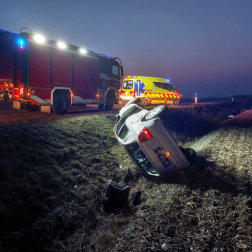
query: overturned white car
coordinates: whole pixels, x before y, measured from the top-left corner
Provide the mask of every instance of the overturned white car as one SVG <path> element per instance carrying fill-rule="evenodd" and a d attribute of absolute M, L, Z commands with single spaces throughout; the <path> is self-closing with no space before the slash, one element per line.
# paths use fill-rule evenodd
<path fill-rule="evenodd" d="M 191 157 L 195 157 L 196 153 L 191 149 L 184 149 L 179 147 L 172 137 L 167 131 L 163 125 L 162 119 L 168 115 L 169 109 L 164 105 L 160 105 L 149 111 L 137 105 L 140 104 L 140 98 L 135 98 L 129 102 L 122 108 L 117 116 L 117 120 L 114 127 L 115 134 L 118 140 L 132 159 L 138 166 L 143 173 L 148 176 L 159 176 L 182 169 L 191 165 L 189 162 Z"/>

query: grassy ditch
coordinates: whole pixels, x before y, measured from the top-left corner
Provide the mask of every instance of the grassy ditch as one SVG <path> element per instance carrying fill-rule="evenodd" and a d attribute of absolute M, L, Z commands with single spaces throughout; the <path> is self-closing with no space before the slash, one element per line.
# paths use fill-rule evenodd
<path fill-rule="evenodd" d="M 252 107 L 250 102 L 226 103 L 201 107 L 185 107 L 171 108 L 169 118 L 163 123 L 177 141 L 180 146 L 189 147 L 208 134 L 216 130 L 219 132 L 199 149 L 197 162 L 189 169 L 181 171 L 173 176 L 151 181 L 143 177 L 118 143 L 112 131 L 116 114 L 76 115 L 8 124 L 1 124 L 0 149 L 0 199 L 0 251 L 90 251 L 161 251 L 161 244 L 167 241 L 170 251 L 250 251 L 252 247 L 251 228 L 252 224 L 251 173 L 252 162 L 250 158 L 252 149 L 251 138 L 251 125 L 219 124 L 226 121 L 229 114 L 238 114 Z M 103 206 L 105 198 L 106 183 L 110 179 L 116 182 L 123 180 L 131 187 L 130 195 L 138 189 L 142 191 L 141 205 L 135 206 L 129 201 L 124 209 L 113 213 L 104 213 Z"/>

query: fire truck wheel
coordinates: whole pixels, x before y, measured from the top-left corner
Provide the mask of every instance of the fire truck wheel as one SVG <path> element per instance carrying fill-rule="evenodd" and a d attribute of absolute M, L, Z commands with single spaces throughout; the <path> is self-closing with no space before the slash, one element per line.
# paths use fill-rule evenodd
<path fill-rule="evenodd" d="M 168 116 L 169 112 L 169 110 L 167 106 L 165 105 L 162 105 L 158 106 L 151 110 L 145 115 L 144 120 L 150 120 L 156 117 L 159 117 L 161 120 Z"/>
<path fill-rule="evenodd" d="M 54 99 L 54 101 L 52 107 L 52 108 L 54 112 L 54 113 L 58 114 L 62 114 L 66 113 L 67 109 L 68 111 L 69 104 L 65 95 L 61 94 L 57 95 L 56 96 Z"/>
<path fill-rule="evenodd" d="M 24 110 L 31 112 L 32 111 L 36 111 L 37 110 L 39 106 L 31 103 L 27 103 L 23 102 L 22 103 L 21 105 Z"/>
<path fill-rule="evenodd" d="M 106 110 L 111 110 L 113 107 L 113 103 L 114 103 L 112 98 L 108 98 L 107 100 L 106 98 L 105 109 Z"/>
<path fill-rule="evenodd" d="M 144 98 L 144 99 L 141 100 L 140 105 L 140 106 L 144 108 L 145 107 L 148 105 L 148 100 Z"/>
<path fill-rule="evenodd" d="M 179 105 L 179 100 L 178 99 L 174 99 L 173 101 L 173 105 L 177 105 L 175 106 Z"/>

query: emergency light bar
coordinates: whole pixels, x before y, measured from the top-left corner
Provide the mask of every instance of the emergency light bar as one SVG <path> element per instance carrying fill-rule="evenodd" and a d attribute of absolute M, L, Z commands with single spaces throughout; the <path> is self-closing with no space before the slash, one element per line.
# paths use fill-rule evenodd
<path fill-rule="evenodd" d="M 8 33 L 12 35 L 17 36 L 17 45 L 21 48 L 19 49 L 24 49 L 26 45 L 26 40 L 30 41 L 32 40 L 35 42 L 39 44 L 45 44 L 45 42 L 47 46 L 57 47 L 61 49 L 66 49 L 69 51 L 77 53 L 84 55 L 87 55 L 91 57 L 95 57 L 99 56 L 114 60 L 119 60 L 121 63 L 120 58 L 107 56 L 102 54 L 96 53 L 90 50 L 76 46 L 61 42 L 62 41 L 57 42 L 49 39 L 39 34 L 37 34 L 33 35 L 32 31 L 30 28 L 24 27 L 20 30 L 20 34 L 12 33 L 8 32 L 0 29 L 0 33 Z M 23 29 L 28 29 L 31 33 L 23 32 Z M 18 36 L 21 35 L 20 37 Z"/>
<path fill-rule="evenodd" d="M 64 49 L 67 47 L 65 43 L 61 42 L 58 42 L 57 45 L 59 48 Z"/>
<path fill-rule="evenodd" d="M 79 50 L 81 54 L 86 54 L 87 52 L 87 50 L 82 48 Z"/>
<path fill-rule="evenodd" d="M 41 35 L 38 34 L 34 36 L 34 39 L 36 42 L 41 44 L 45 42 L 45 38 Z"/>

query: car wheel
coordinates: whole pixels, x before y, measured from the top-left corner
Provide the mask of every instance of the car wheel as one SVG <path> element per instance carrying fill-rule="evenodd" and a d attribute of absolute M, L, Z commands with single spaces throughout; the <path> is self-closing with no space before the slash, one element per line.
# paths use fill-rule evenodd
<path fill-rule="evenodd" d="M 144 108 L 145 107 L 148 105 L 148 100 L 144 98 L 143 98 L 140 103 L 140 106 Z"/>
<path fill-rule="evenodd" d="M 125 106 L 127 106 L 131 104 L 135 104 L 139 105 L 141 101 L 141 98 L 140 97 L 136 97 L 130 100 L 130 101 L 125 104 Z"/>
<path fill-rule="evenodd" d="M 151 110 L 146 114 L 144 118 L 146 119 L 144 120 L 150 120 L 156 117 L 160 117 L 158 118 L 163 119 L 169 114 L 169 110 L 167 106 L 165 105 L 162 105 L 158 106 Z"/>
<path fill-rule="evenodd" d="M 22 108 L 25 110 L 30 112 L 35 111 L 37 110 L 39 106 L 31 103 L 28 103 L 22 102 Z"/>
<path fill-rule="evenodd" d="M 178 106 L 179 104 L 179 100 L 178 99 L 174 99 L 173 101 L 173 105 L 174 105 Z"/>
<path fill-rule="evenodd" d="M 68 109 L 69 105 L 69 104 L 65 95 L 57 95 L 54 99 L 54 100 L 52 108 L 54 112 L 54 113 L 59 114 L 65 114 Z"/>
<path fill-rule="evenodd" d="M 180 146 L 181 151 L 182 151 L 186 158 L 189 163 L 193 163 L 197 157 L 197 154 L 195 150 L 191 148 L 187 148 L 185 149 L 181 147 Z"/>
<path fill-rule="evenodd" d="M 106 110 L 111 110 L 113 107 L 113 103 L 114 103 L 112 98 L 108 98 L 107 100 L 106 98 L 105 109 Z"/>

